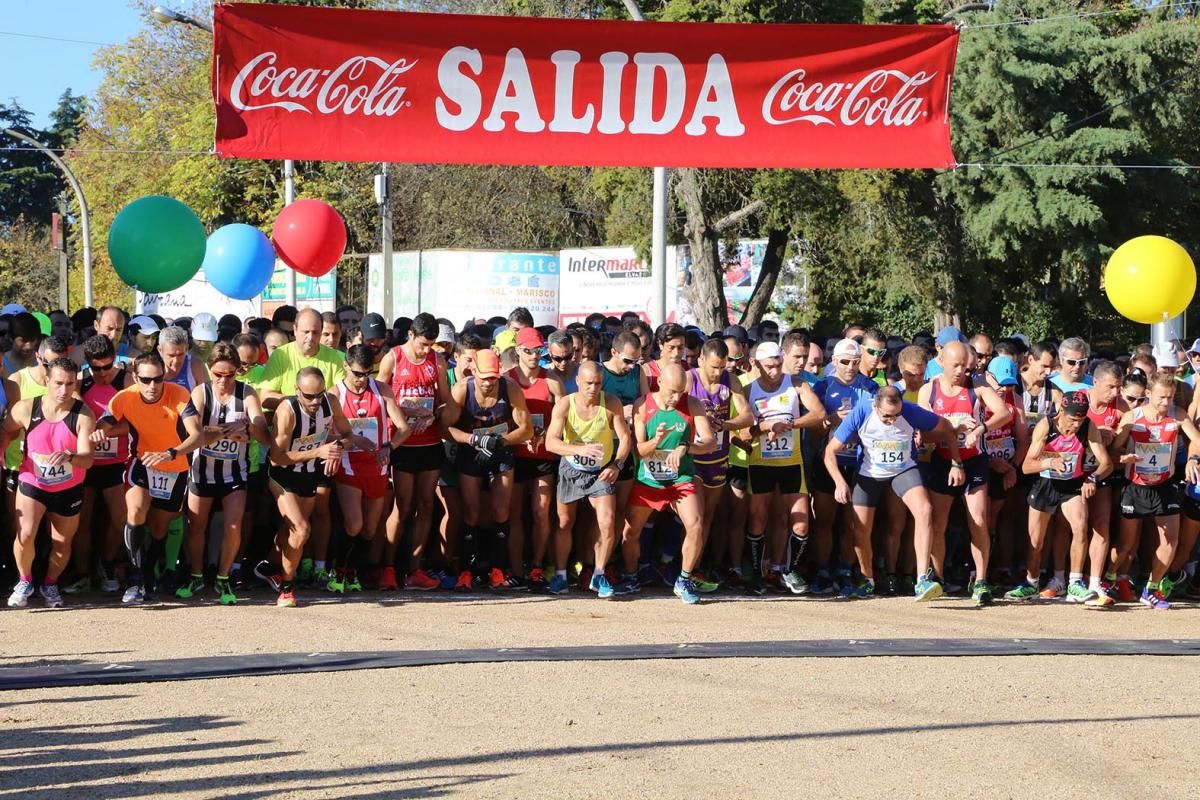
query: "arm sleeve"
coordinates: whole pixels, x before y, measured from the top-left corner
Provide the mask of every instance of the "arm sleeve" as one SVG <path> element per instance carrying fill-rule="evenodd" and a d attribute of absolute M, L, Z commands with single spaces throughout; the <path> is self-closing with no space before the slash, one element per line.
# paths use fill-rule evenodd
<path fill-rule="evenodd" d="M 941 418 L 936 414 L 908 401 L 904 400 L 901 415 L 907 422 L 919 431 L 926 432 L 933 430 L 938 424 Z"/>
<path fill-rule="evenodd" d="M 846 445 L 857 438 L 859 430 L 872 410 L 872 404 L 860 402 L 845 419 L 843 419 L 833 434 L 834 438 Z"/>

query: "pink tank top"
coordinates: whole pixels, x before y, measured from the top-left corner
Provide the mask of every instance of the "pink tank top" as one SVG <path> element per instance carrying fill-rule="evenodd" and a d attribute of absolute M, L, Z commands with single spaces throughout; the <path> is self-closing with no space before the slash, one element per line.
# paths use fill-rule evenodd
<path fill-rule="evenodd" d="M 106 411 L 109 403 L 124 383 L 125 367 L 123 366 L 110 384 L 101 384 L 89 378 L 84 379 L 82 395 L 84 401 L 97 419 L 101 418 Z M 93 446 L 96 465 L 122 464 L 128 460 L 128 436 L 108 437 L 102 444 Z"/>
<path fill-rule="evenodd" d="M 48 462 L 48 457 L 53 453 L 64 450 L 76 452 L 78 447 L 77 430 L 77 418 L 84 405 L 79 401 L 75 401 L 67 415 L 61 421 L 51 422 L 46 420 L 42 409 L 42 397 L 33 399 L 30 424 L 25 437 L 25 457 L 20 467 L 19 480 L 44 491 L 53 492 L 68 490 L 83 482 L 86 470 L 77 468 L 69 462 L 53 467 Z"/>
<path fill-rule="evenodd" d="M 1062 456 L 1064 467 L 1060 470 L 1043 470 L 1039 473 L 1042 477 L 1058 480 L 1071 480 L 1083 477 L 1086 473 L 1085 462 L 1086 443 L 1088 439 L 1088 429 L 1092 420 L 1085 418 L 1079 429 L 1072 436 L 1065 435 L 1058 431 L 1053 419 L 1051 417 L 1049 435 L 1042 453 L 1052 453 Z"/>

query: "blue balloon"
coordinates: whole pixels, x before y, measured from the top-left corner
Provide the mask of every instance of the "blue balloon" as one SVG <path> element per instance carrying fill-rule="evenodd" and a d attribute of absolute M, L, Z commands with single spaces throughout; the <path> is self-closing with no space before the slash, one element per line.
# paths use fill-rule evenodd
<path fill-rule="evenodd" d="M 269 283 L 275 268 L 275 251 L 268 237 L 257 228 L 243 223 L 235 223 L 218 228 L 208 238 L 202 269 L 208 281 L 221 293 L 233 299 L 247 300 L 260 295 Z"/>

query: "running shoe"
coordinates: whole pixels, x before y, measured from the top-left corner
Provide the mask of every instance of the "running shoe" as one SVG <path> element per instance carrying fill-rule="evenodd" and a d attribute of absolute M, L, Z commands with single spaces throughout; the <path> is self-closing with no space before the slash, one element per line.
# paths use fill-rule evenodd
<path fill-rule="evenodd" d="M 916 602 L 926 602 L 934 600 L 942 596 L 944 591 L 941 583 L 930 577 L 924 577 L 914 586 L 914 596 Z"/>
<path fill-rule="evenodd" d="M 570 590 L 568 581 L 565 575 L 556 573 L 549 582 L 547 590 L 549 594 L 556 595 L 564 595 L 568 594 Z"/>
<path fill-rule="evenodd" d="M 1082 581 L 1074 581 L 1069 584 L 1066 599 L 1067 603 L 1084 603 L 1097 597 L 1097 592 L 1090 590 L 1086 584 Z"/>
<path fill-rule="evenodd" d="M 178 598 L 183 599 L 189 599 L 203 591 L 205 585 L 203 577 L 198 575 L 192 575 L 187 583 L 177 589 L 175 593 Z"/>
<path fill-rule="evenodd" d="M 1119 578 L 1114 586 L 1116 601 L 1125 603 L 1137 602 L 1139 598 L 1132 585 L 1131 581 L 1126 575 Z"/>
<path fill-rule="evenodd" d="M 100 582 L 100 587 L 101 591 L 107 594 L 113 594 L 120 591 L 120 583 L 115 568 L 106 568 L 103 561 L 99 564 Z"/>
<path fill-rule="evenodd" d="M 864 579 L 855 585 L 846 584 L 842 587 L 840 593 L 843 598 L 852 599 L 864 599 L 873 596 L 875 592 L 875 585 L 873 581 L 868 579 Z"/>
<path fill-rule="evenodd" d="M 783 582 L 786 588 L 794 595 L 803 595 L 809 593 L 809 587 L 803 576 L 797 571 L 794 570 L 783 575 Z"/>
<path fill-rule="evenodd" d="M 511 591 L 523 591 L 528 589 L 528 586 L 522 578 L 507 570 L 505 574 L 504 588 Z"/>
<path fill-rule="evenodd" d="M 1085 601 L 1084 604 L 1087 607 L 1098 608 L 1106 608 L 1115 604 L 1115 600 L 1111 597 L 1103 585 L 1099 590 L 1094 590 L 1095 596 L 1091 599 Z"/>
<path fill-rule="evenodd" d="M 538 593 L 545 593 L 547 586 L 544 570 L 540 567 L 535 567 L 530 570 L 528 577 L 528 587 L 531 592 Z"/>
<path fill-rule="evenodd" d="M 303 558 L 296 575 L 296 581 L 307 584 L 312 582 L 315 574 L 314 561 L 310 558 Z"/>
<path fill-rule="evenodd" d="M 145 598 L 145 592 L 144 587 L 134 584 L 127 587 L 122 597 L 121 602 L 127 604 L 138 602 L 144 602 Z"/>
<path fill-rule="evenodd" d="M 914 594 L 916 585 L 916 581 L 914 577 L 909 575 L 905 575 L 899 577 L 897 596 L 909 596 Z"/>
<path fill-rule="evenodd" d="M 885 578 L 883 589 L 883 595 L 890 597 L 894 597 L 900 595 L 900 580 L 895 573 L 888 573 Z"/>
<path fill-rule="evenodd" d="M 661 584 L 661 578 L 656 570 L 649 564 L 647 563 L 639 565 L 638 576 L 639 585 L 643 587 L 651 587 Z"/>
<path fill-rule="evenodd" d="M 315 571 L 314 580 L 314 585 L 321 587 L 327 587 L 330 582 L 336 577 L 336 569 L 323 567 Z"/>
<path fill-rule="evenodd" d="M 784 592 L 784 586 L 782 573 L 778 571 L 773 570 L 768 573 L 765 579 L 765 583 L 769 591 L 778 592 Z"/>
<path fill-rule="evenodd" d="M 1016 600 L 1021 601 L 1031 599 L 1039 596 L 1039 592 L 1037 586 L 1032 584 L 1026 579 L 1012 589 L 1005 593 L 1004 598 L 1008 600 Z"/>
<path fill-rule="evenodd" d="M 295 608 L 297 604 L 295 592 L 290 590 L 280 592 L 277 599 L 276 606 L 282 608 Z"/>
<path fill-rule="evenodd" d="M 456 582 L 456 575 L 450 573 L 445 570 L 438 570 L 429 574 L 439 581 L 439 590 L 451 591 L 455 588 Z"/>
<path fill-rule="evenodd" d="M 720 584 L 714 581 L 709 580 L 704 577 L 703 573 L 698 572 L 692 574 L 691 579 L 693 586 L 698 593 L 705 594 L 715 593 L 720 588 Z"/>
<path fill-rule="evenodd" d="M 218 595 L 218 602 L 222 605 L 236 605 L 239 599 L 234 592 L 231 581 L 229 578 L 223 580 L 218 578 L 214 584 L 214 588 Z"/>
<path fill-rule="evenodd" d="M 810 593 L 816 595 L 828 595 L 834 593 L 834 588 L 831 580 L 827 572 L 819 571 L 815 578 L 810 584 Z"/>
<path fill-rule="evenodd" d="M 264 582 L 270 587 L 272 591 L 278 592 L 280 587 L 281 571 L 279 567 L 267 560 L 262 560 L 255 565 L 253 572 L 255 576 Z"/>
<path fill-rule="evenodd" d="M 502 590 L 506 588 L 506 577 L 502 569 L 495 567 L 490 570 L 488 578 L 489 588 L 493 590 Z"/>
<path fill-rule="evenodd" d="M 989 584 L 986 580 L 976 580 L 972 589 L 971 597 L 976 606 L 982 606 L 991 605 L 994 601 L 994 597 Z"/>
<path fill-rule="evenodd" d="M 597 573 L 592 580 L 591 586 L 600 599 L 611 599 L 614 595 L 614 589 L 607 576 L 603 573 Z"/>
<path fill-rule="evenodd" d="M 378 582 L 378 589 L 381 591 L 395 591 L 399 589 L 395 568 L 389 565 L 381 569 Z"/>
<path fill-rule="evenodd" d="M 696 592 L 691 580 L 687 578 L 680 577 L 676 579 L 673 589 L 674 594 L 687 604 L 696 604 L 700 602 L 700 595 Z"/>
<path fill-rule="evenodd" d="M 84 575 L 75 580 L 62 585 L 61 592 L 70 595 L 80 594 L 91 590 L 91 580 L 88 576 Z"/>
<path fill-rule="evenodd" d="M 359 593 L 363 591 L 363 586 L 355 571 L 349 570 L 346 572 L 345 583 L 345 591 L 355 593 Z"/>
<path fill-rule="evenodd" d="M 834 594 L 840 594 L 842 590 L 848 587 L 853 588 L 855 585 L 850 569 L 839 568 L 835 570 L 833 581 Z"/>
<path fill-rule="evenodd" d="M 1177 574 L 1174 578 L 1169 571 L 1159 582 L 1159 590 L 1163 597 L 1169 600 L 1186 578 L 1186 573 Z"/>
<path fill-rule="evenodd" d="M 1168 610 L 1171 606 L 1159 591 L 1151 588 L 1148 586 L 1144 588 L 1139 601 L 1144 605 L 1156 610 Z"/>
<path fill-rule="evenodd" d="M 344 573 L 340 570 L 335 572 L 325 583 L 324 588 L 331 593 L 345 593 L 346 587 Z"/>
<path fill-rule="evenodd" d="M 58 608 L 63 606 L 63 601 L 58 584 L 51 584 L 47 585 L 43 584 L 39 589 L 40 594 L 44 600 L 47 608 Z"/>
<path fill-rule="evenodd" d="M 245 579 L 243 573 L 242 567 L 239 563 L 235 563 L 231 569 L 228 578 L 229 585 L 235 589 L 240 588 L 245 585 Z"/>
<path fill-rule="evenodd" d="M 764 596 L 768 591 L 767 586 L 761 577 L 752 575 L 745 580 L 743 586 L 744 593 L 749 596 Z"/>
<path fill-rule="evenodd" d="M 735 590 L 743 588 L 745 580 L 742 572 L 730 568 L 726 573 L 724 584 L 728 589 Z"/>
<path fill-rule="evenodd" d="M 1045 588 L 1040 593 L 1040 597 L 1044 599 L 1054 599 L 1066 595 L 1067 588 L 1063 581 L 1057 577 L 1053 577 L 1047 584 Z"/>
<path fill-rule="evenodd" d="M 667 562 L 661 562 L 653 568 L 654 572 L 658 577 L 659 582 L 664 586 L 669 588 L 674 586 L 679 572 L 679 568 L 676 561 L 672 560 Z"/>
<path fill-rule="evenodd" d="M 622 576 L 613 587 L 614 596 L 623 597 L 635 594 L 640 593 L 641 589 L 641 585 L 637 575 L 633 574 Z"/>
<path fill-rule="evenodd" d="M 436 589 L 440 587 L 440 581 L 434 578 L 422 569 L 417 569 L 408 576 L 405 582 L 405 588 L 408 589 L 422 591 L 428 591 Z"/>
<path fill-rule="evenodd" d="M 473 573 L 469 570 L 462 570 L 458 575 L 454 589 L 458 592 L 469 592 L 473 590 L 474 586 L 474 578 Z"/>
<path fill-rule="evenodd" d="M 33 595 L 35 590 L 32 582 L 24 580 L 20 580 L 14 588 L 8 599 L 7 604 L 10 607 L 26 607 L 28 604 L 28 599 Z"/>

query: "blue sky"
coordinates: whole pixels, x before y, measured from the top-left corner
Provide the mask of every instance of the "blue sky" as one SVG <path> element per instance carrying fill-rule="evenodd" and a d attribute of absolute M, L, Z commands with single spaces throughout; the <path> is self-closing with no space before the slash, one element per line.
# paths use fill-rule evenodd
<path fill-rule="evenodd" d="M 145 24 L 138 10 L 127 0 L 0 0 L 0 101 L 7 103 L 14 98 L 34 114 L 34 123 L 40 126 L 48 124 L 48 117 L 62 92 L 68 88 L 77 94 L 91 95 L 99 84 L 100 74 L 92 68 L 93 55 L 100 45 L 17 36 L 12 34 L 81 40 L 106 44 L 123 42 Z"/>

